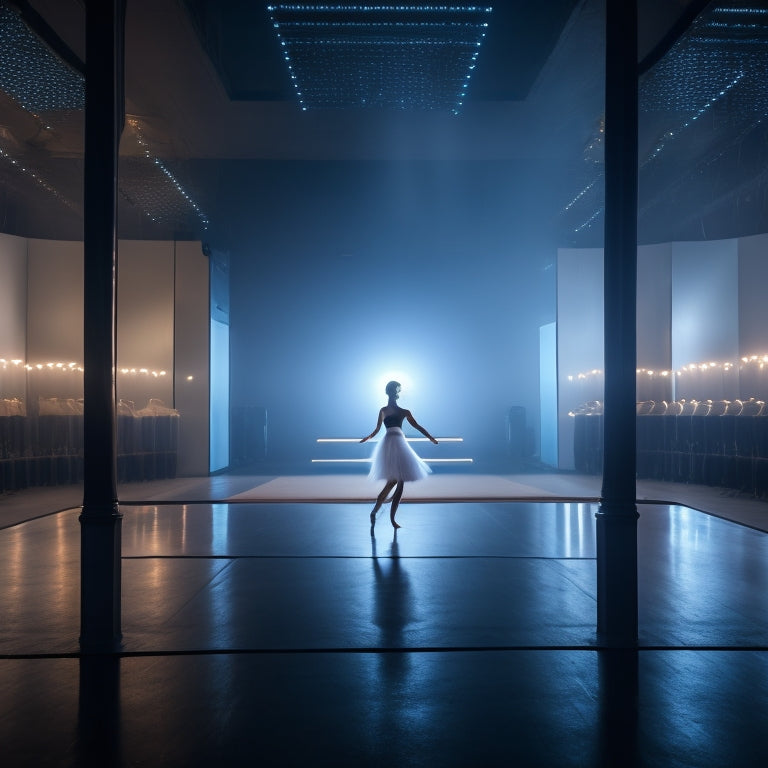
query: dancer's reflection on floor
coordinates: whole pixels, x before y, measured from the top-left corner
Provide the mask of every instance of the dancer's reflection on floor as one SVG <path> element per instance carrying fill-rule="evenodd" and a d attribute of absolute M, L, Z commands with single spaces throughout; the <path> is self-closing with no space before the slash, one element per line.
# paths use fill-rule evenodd
<path fill-rule="evenodd" d="M 406 627 L 415 620 L 414 603 L 409 578 L 400 555 L 396 529 L 388 553 L 382 556 L 377 554 L 377 541 L 375 536 L 371 538 L 372 550 L 372 560 L 374 571 L 374 622 L 380 630 L 380 649 L 403 649 L 406 645 L 405 634 Z"/>
<path fill-rule="evenodd" d="M 378 554 L 376 537 L 371 538 L 374 575 L 373 585 L 373 622 L 379 629 L 377 676 L 375 683 L 376 694 L 374 708 L 378 715 L 376 727 L 387 729 L 394 735 L 415 726 L 413 718 L 419 714 L 410 711 L 420 698 L 416 692 L 418 674 L 414 675 L 414 657 L 408 650 L 407 630 L 416 620 L 415 602 L 408 574 L 401 560 L 396 529 L 388 553 Z"/>

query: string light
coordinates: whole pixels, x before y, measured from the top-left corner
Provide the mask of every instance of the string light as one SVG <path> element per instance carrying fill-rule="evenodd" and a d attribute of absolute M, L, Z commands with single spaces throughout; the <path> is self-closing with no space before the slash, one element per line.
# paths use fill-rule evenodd
<path fill-rule="evenodd" d="M 604 206 L 600 206 L 591 216 L 575 228 L 573 231 L 577 233 L 592 226 L 592 225 L 600 216 L 604 210 Z"/>
<path fill-rule="evenodd" d="M 32 372 L 39 371 L 55 371 L 65 373 L 80 373 L 84 372 L 84 367 L 80 364 L 76 362 L 61 362 L 27 363 L 20 359 L 10 359 L 0 358 L 0 368 L 6 370 L 12 367 L 19 370 L 23 370 Z M 122 375 L 141 376 L 145 376 L 151 378 L 161 378 L 167 375 L 166 370 L 155 370 L 143 367 L 121 367 L 116 369 L 117 373 Z"/>
<path fill-rule="evenodd" d="M 602 375 L 603 371 L 599 369 L 593 369 L 592 371 L 585 373 L 581 373 L 573 375 L 568 375 L 567 378 L 568 381 L 580 380 L 584 380 L 590 377 L 594 377 L 600 375 Z"/>
<path fill-rule="evenodd" d="M 729 130 L 729 147 L 738 147 L 743 139 L 762 123 L 768 112 L 768 91 L 765 87 L 765 73 L 768 69 L 768 14 L 764 8 L 722 4 L 708 8 L 696 18 L 688 31 L 680 37 L 667 54 L 640 80 L 638 104 L 642 112 L 668 116 L 671 124 L 653 144 L 649 152 L 640 158 L 640 170 L 653 169 L 658 159 L 668 156 L 672 144 L 684 137 L 694 140 L 693 130 L 709 114 L 723 116 L 715 130 Z M 590 179 L 561 211 L 561 215 L 579 215 L 578 224 L 568 220 L 567 227 L 574 235 L 591 229 L 603 213 L 604 177 L 602 169 L 590 172 Z M 679 180 L 679 186 L 697 182 L 704 168 L 712 165 L 724 156 L 726 147 L 718 151 L 714 152 Z M 585 149 L 585 157 L 591 169 L 596 163 L 596 149 L 601 149 L 599 134 Z M 643 216 L 655 201 L 640 208 L 638 214 Z"/>
<path fill-rule="evenodd" d="M 26 110 L 35 115 L 41 112 L 67 110 L 82 110 L 85 102 L 85 88 L 82 76 L 61 61 L 29 28 L 15 10 L 3 2 L 0 6 L 0 59 L 2 63 L 0 70 L 0 89 L 8 94 Z"/>
<path fill-rule="evenodd" d="M 692 363 L 682 366 L 677 370 L 662 370 L 639 368 L 635 369 L 637 375 L 652 378 L 659 377 L 663 378 L 684 376 L 691 373 L 718 370 L 725 372 L 754 365 L 761 369 L 768 365 L 768 354 L 754 355 L 745 356 L 740 359 L 742 365 L 734 361 L 727 361 L 723 362 L 711 361 Z M 591 371 L 566 376 L 568 382 L 583 381 L 596 378 L 603 375 L 603 371 L 598 368 Z"/>
<path fill-rule="evenodd" d="M 660 156 L 670 143 L 677 139 L 701 117 L 731 91 L 745 76 L 745 72 L 740 72 L 714 96 L 709 97 L 707 101 L 676 129 L 666 131 L 653 149 L 640 163 L 640 169 L 644 169 Z M 600 171 L 597 177 L 584 188 L 563 208 L 563 212 L 569 211 L 575 204 L 581 200 L 600 182 L 604 181 L 604 172 Z M 587 219 L 573 229 L 575 234 L 591 227 L 604 211 L 604 205 L 600 205 Z"/>
<path fill-rule="evenodd" d="M 38 186 L 71 209 L 79 211 L 80 207 L 59 192 L 38 172 L 29 167 L 25 162 L 9 153 L 2 147 L 0 147 L 0 158 L 9 164 L 13 169 L 29 178 Z"/>
<path fill-rule="evenodd" d="M 143 134 L 138 119 L 130 118 L 125 122 L 132 130 L 133 136 L 145 160 L 161 173 L 162 188 L 154 194 L 153 184 L 147 182 L 145 162 L 140 169 L 136 169 L 136 179 L 132 173 L 133 169 L 129 158 L 122 159 L 123 169 L 121 173 L 121 189 L 132 202 L 139 201 L 147 216 L 154 222 L 158 222 L 170 219 L 190 209 L 197 218 L 205 231 L 209 225 L 209 218 L 176 176 L 164 162 L 153 153 L 150 144 Z M 167 192 L 169 186 L 173 190 L 176 203 L 169 203 Z"/>
<path fill-rule="evenodd" d="M 28 27 L 19 14 L 5 3 L 0 3 L 0 90 L 6 93 L 34 118 L 38 127 L 38 137 L 52 131 L 52 126 L 40 115 L 56 113 L 58 121 L 66 120 L 68 113 L 81 112 L 85 106 L 85 83 L 82 74 L 65 63 Z M 128 124 L 134 129 L 145 160 L 160 172 L 156 180 L 146 173 L 146 161 L 137 168 L 135 158 L 121 157 L 120 191 L 131 203 L 136 201 L 152 221 L 176 221 L 191 211 L 204 230 L 210 225 L 208 217 L 166 163 L 152 154 L 148 144 L 141 134 L 136 121 L 128 120 Z M 40 187 L 71 209 L 80 212 L 82 207 L 64 196 L 37 170 L 5 148 L 0 147 L 0 159 L 6 161 L 16 171 L 24 174 Z M 174 196 L 169 197 L 169 188 Z"/>
<path fill-rule="evenodd" d="M 281 4 L 267 8 L 301 109 L 360 107 L 449 110 L 457 115 L 463 105 L 487 29 L 491 7 L 448 5 L 335 5 Z"/>
<path fill-rule="evenodd" d="M 568 211 L 578 202 L 591 190 L 592 190 L 599 181 L 603 178 L 604 174 L 601 172 L 598 176 L 577 194 L 569 203 L 564 206 L 563 211 Z"/>
<path fill-rule="evenodd" d="M 641 162 L 640 167 L 643 168 L 648 165 L 657 158 L 672 141 L 679 138 L 681 134 L 731 91 L 745 76 L 745 72 L 740 72 L 716 95 L 709 98 L 706 103 L 702 106 L 687 120 L 677 129 L 667 131 L 648 156 Z"/>
<path fill-rule="evenodd" d="M 736 82 L 740 82 L 739 92 L 729 100 L 729 107 L 738 107 L 745 112 L 766 112 L 768 101 L 764 86 L 764 75 L 768 61 L 766 38 L 768 31 L 768 16 L 763 9 L 722 5 L 714 7 L 697 17 L 687 34 L 678 40 L 671 50 L 641 82 L 640 103 L 645 111 L 669 111 L 694 113 L 691 120 L 696 119 L 726 95 Z M 722 82 L 731 82 L 730 87 L 722 88 Z"/>

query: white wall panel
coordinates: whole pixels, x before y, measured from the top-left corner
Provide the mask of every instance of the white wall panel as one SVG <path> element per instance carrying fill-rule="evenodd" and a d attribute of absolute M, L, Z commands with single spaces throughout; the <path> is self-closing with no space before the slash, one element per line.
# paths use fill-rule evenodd
<path fill-rule="evenodd" d="M 19 399 L 26 404 L 26 370 L 19 364 L 14 365 L 11 361 L 16 360 L 26 361 L 27 285 L 27 239 L 5 234 L 0 234 L 0 358 L 5 359 L 7 363 L 0 363 L 0 398 Z"/>
<path fill-rule="evenodd" d="M 83 363 L 83 243 L 75 241 L 60 241 L 29 239 L 28 244 L 28 301 L 27 358 L 30 363 L 57 361 L 67 362 L 72 361 Z"/>
<path fill-rule="evenodd" d="M 138 409 L 145 408 L 150 397 L 160 399 L 170 408 L 173 404 L 174 318 L 174 243 L 166 241 L 121 241 L 118 246 L 117 357 L 117 384 L 118 398 L 134 402 Z M 122 369 L 136 370 L 136 373 L 123 374 Z M 148 373 L 141 373 L 142 367 Z"/>
<path fill-rule="evenodd" d="M 573 419 L 567 414 L 588 400 L 602 400 L 602 375 L 589 372 L 603 370 L 603 249 L 559 249 L 558 254 L 557 293 L 557 354 L 558 376 L 558 432 L 559 468 L 573 470 Z M 590 374 L 584 379 L 579 379 L 579 374 Z"/>
<path fill-rule="evenodd" d="M 209 470 L 209 317 L 209 260 L 203 253 L 200 242 L 177 242 L 176 247 L 175 288 L 175 406 L 181 415 L 178 471 L 179 475 L 207 475 Z"/>
<path fill-rule="evenodd" d="M 672 312 L 672 245 L 668 243 L 638 246 L 637 278 L 637 367 L 652 372 L 669 371 L 672 366 L 671 320 Z M 673 396 L 672 377 L 640 375 L 637 384 L 637 400 L 669 401 Z"/>
<path fill-rule="evenodd" d="M 692 364 L 720 363 L 737 361 L 739 352 L 738 327 L 738 241 L 733 239 L 714 241 L 680 242 L 672 243 L 672 367 L 677 371 Z M 714 371 L 693 372 L 677 376 L 675 386 L 675 399 L 733 399 L 739 396 L 738 376 L 715 368 Z"/>
<path fill-rule="evenodd" d="M 755 236 L 740 238 L 738 242 L 739 272 L 739 356 L 768 355 L 768 302 L 765 297 L 768 286 L 768 233 Z"/>

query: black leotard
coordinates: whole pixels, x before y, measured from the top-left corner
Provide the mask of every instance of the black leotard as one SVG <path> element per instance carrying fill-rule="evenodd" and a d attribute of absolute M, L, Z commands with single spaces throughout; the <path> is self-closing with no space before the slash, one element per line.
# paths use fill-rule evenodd
<path fill-rule="evenodd" d="M 395 427 L 402 428 L 403 421 L 405 420 L 405 411 L 399 411 L 399 412 L 384 417 L 383 422 L 385 427 Z"/>

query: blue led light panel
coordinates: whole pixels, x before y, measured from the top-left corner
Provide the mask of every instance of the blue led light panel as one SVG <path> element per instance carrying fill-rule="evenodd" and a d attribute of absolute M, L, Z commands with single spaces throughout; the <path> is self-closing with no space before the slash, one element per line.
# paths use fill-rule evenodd
<path fill-rule="evenodd" d="M 324 5 L 282 4 L 267 7 L 300 105 L 302 109 L 358 108 L 362 107 L 410 110 L 442 110 L 457 113 L 464 103 L 493 8 L 484 6 L 418 5 Z"/>

